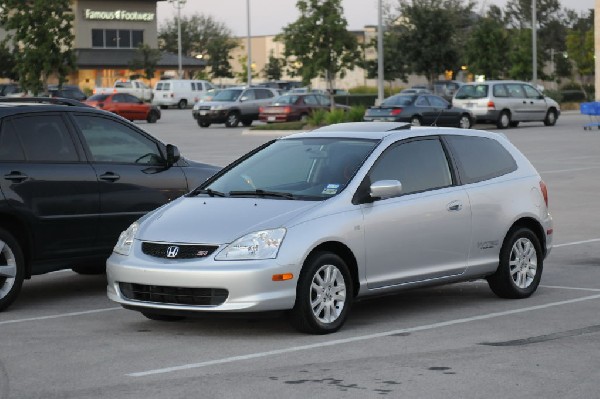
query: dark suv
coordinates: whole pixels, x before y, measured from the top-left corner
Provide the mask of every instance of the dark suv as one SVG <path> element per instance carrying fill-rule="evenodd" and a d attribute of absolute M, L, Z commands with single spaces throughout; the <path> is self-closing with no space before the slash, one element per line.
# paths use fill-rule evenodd
<path fill-rule="evenodd" d="M 211 176 L 218 168 L 213 166 L 189 161 L 180 156 L 176 146 L 163 144 L 130 122 L 116 115 L 86 106 L 74 100 L 31 98 L 0 100 L 0 311 L 10 305 L 16 298 L 24 280 L 34 275 L 70 268 L 82 274 L 101 272 L 121 231 L 144 214 L 184 194 Z"/>

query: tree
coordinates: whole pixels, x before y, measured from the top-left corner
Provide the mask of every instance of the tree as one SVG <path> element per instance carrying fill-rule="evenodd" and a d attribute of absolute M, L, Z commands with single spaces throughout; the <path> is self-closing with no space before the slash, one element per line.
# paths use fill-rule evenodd
<path fill-rule="evenodd" d="M 222 23 L 215 20 L 210 16 L 196 14 L 190 17 L 182 17 L 181 21 L 182 53 L 188 56 L 194 56 L 201 55 L 206 61 L 211 74 L 213 78 L 222 77 L 232 77 L 229 52 L 238 45 L 232 35 L 231 31 Z M 178 36 L 177 23 L 176 18 L 168 21 L 159 30 L 159 47 L 163 50 L 174 53 L 178 53 Z"/>
<path fill-rule="evenodd" d="M 400 34 L 392 28 L 385 31 L 383 37 L 383 52 L 384 80 L 392 82 L 397 79 L 401 79 L 405 82 L 407 81 L 408 65 L 408 60 L 403 49 L 403 41 Z M 378 77 L 378 59 L 364 61 L 364 67 L 367 72 L 368 79 L 374 79 Z M 377 47 L 377 41 L 373 40 L 368 47 Z"/>
<path fill-rule="evenodd" d="M 284 27 L 283 32 L 275 39 L 284 43 L 286 58 L 294 58 L 293 62 L 288 64 L 293 76 L 297 74 L 301 76 L 304 84 L 308 85 L 313 78 L 322 77 L 326 79 L 328 91 L 333 92 L 335 79 L 338 74 L 343 77 L 348 69 L 353 69 L 360 56 L 357 39 L 347 30 L 347 22 L 343 15 L 341 0 L 298 0 L 296 5 L 300 13 L 299 18 L 294 22 Z"/>
<path fill-rule="evenodd" d="M 72 12 L 70 0 L 56 0 L 51 2 L 46 0 L 4 0 L 0 12 L 0 24 L 7 33 L 7 38 L 15 60 L 15 71 L 23 89 L 30 90 L 35 94 L 47 89 L 48 79 L 51 75 L 57 75 L 60 84 L 64 83 L 69 72 L 75 69 L 75 57 L 72 49 L 74 40 L 72 23 L 74 19 Z"/>
<path fill-rule="evenodd" d="M 566 44 L 569 59 L 574 63 L 581 78 L 579 82 L 583 83 L 584 77 L 593 75 L 595 71 L 594 44 L 594 24 L 593 26 L 594 16 L 592 10 L 587 18 L 582 18 L 578 21 L 567 35 Z"/>
<path fill-rule="evenodd" d="M 240 81 L 244 82 L 248 82 L 248 72 L 247 63 L 248 57 L 247 59 L 247 54 L 245 54 L 238 57 L 238 61 L 241 66 L 242 66 L 241 70 L 242 71 L 235 74 L 235 75 Z M 258 73 L 254 70 L 254 67 L 251 67 L 251 71 L 252 79 L 256 78 L 258 77 Z M 242 48 L 243 50 L 243 45 Z"/>
<path fill-rule="evenodd" d="M 130 64 L 131 69 L 140 69 L 144 71 L 144 77 L 150 81 L 154 78 L 156 70 L 157 64 L 161 57 L 161 53 L 160 50 L 151 48 L 148 44 L 142 44 L 137 48 L 136 54 L 134 58 Z"/>
<path fill-rule="evenodd" d="M 463 58 L 462 53 L 466 39 L 474 2 L 470 0 L 464 5 L 462 0 L 399 0 L 398 10 L 399 14 L 396 19 L 396 23 L 402 26 L 400 39 L 405 45 L 405 56 L 411 60 L 411 68 L 414 72 L 425 75 L 431 84 L 444 71 L 459 71 Z"/>
<path fill-rule="evenodd" d="M 13 53 L 6 45 L 3 41 L 0 45 L 0 60 L 3 60 L 0 64 L 0 77 L 7 78 L 13 80 L 18 80 L 18 75 L 15 71 L 16 64 L 15 59 Z"/>
<path fill-rule="evenodd" d="M 273 50 L 271 50 L 268 61 L 263 70 L 263 75 L 266 79 L 271 80 L 280 80 L 282 75 L 282 69 L 285 63 L 286 62 L 282 59 L 275 57 Z"/>

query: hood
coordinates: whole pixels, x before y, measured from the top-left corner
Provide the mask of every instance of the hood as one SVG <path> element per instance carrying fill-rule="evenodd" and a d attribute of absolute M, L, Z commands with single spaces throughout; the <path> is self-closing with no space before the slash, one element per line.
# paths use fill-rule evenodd
<path fill-rule="evenodd" d="M 136 238 L 145 241 L 184 243 L 227 244 L 248 233 L 265 229 L 282 227 L 296 217 L 319 205 L 322 202 L 255 198 L 226 198 L 197 196 L 199 197 L 182 197 L 148 215 L 142 222 Z"/>
<path fill-rule="evenodd" d="M 224 106 L 228 106 L 237 102 L 238 101 L 209 101 L 205 102 L 200 102 L 196 103 L 197 108 L 204 107 L 211 107 L 220 105 Z"/>

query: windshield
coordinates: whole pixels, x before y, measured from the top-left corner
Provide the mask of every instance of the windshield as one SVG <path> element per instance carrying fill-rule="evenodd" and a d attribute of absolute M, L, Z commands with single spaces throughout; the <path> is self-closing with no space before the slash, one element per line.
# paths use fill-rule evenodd
<path fill-rule="evenodd" d="M 300 96 L 294 95 L 285 95 L 277 98 L 273 101 L 273 105 L 288 104 L 295 104 Z"/>
<path fill-rule="evenodd" d="M 477 85 L 463 85 L 457 92 L 455 96 L 456 99 L 478 99 L 487 97 L 488 93 L 488 85 L 484 84 Z"/>
<path fill-rule="evenodd" d="M 393 96 L 389 98 L 384 100 L 381 105 L 384 106 L 405 106 L 409 105 L 414 101 L 415 97 L 416 96 L 410 95 L 400 95 L 396 96 Z"/>
<path fill-rule="evenodd" d="M 241 89 L 228 89 L 221 91 L 215 95 L 212 99 L 212 101 L 236 101 L 239 97 L 241 94 L 243 90 Z"/>
<path fill-rule="evenodd" d="M 232 167 L 210 184 L 201 187 L 200 193 L 210 194 L 221 193 L 226 196 L 254 196 L 285 199 L 322 200 L 334 196 L 343 190 L 379 141 L 375 140 L 344 138 L 307 138 L 303 139 L 284 139 L 276 141 Z"/>

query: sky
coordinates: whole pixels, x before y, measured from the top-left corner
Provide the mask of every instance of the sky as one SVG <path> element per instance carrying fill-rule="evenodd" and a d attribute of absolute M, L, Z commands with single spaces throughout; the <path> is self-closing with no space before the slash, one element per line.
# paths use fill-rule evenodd
<path fill-rule="evenodd" d="M 295 0 L 187 0 L 181 11 L 182 15 L 202 14 L 211 16 L 216 20 L 223 23 L 232 31 L 234 36 L 247 36 L 247 4 L 250 3 L 250 36 L 274 35 L 281 32 L 282 27 L 296 20 L 298 16 Z M 377 25 L 377 8 L 378 0 L 342 0 L 345 16 L 350 30 L 362 30 L 365 25 Z M 158 19 L 160 24 L 169 19 L 174 18 L 177 12 L 174 5 L 162 0 L 158 5 Z M 584 11 L 594 7 L 594 0 L 561 0 L 562 5 L 577 11 Z M 480 7 L 495 4 L 503 8 L 508 0 L 476 0 Z M 384 0 L 385 4 L 391 0 Z M 392 0 L 392 5 L 396 2 Z"/>

